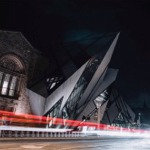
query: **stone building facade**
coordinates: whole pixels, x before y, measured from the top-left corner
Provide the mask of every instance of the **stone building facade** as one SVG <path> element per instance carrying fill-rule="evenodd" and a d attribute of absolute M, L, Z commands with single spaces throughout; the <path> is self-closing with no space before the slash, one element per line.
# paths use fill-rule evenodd
<path fill-rule="evenodd" d="M 18 113 L 31 113 L 31 107 L 30 109 L 29 99 L 26 93 L 26 89 L 27 85 L 30 85 L 32 80 L 33 72 L 35 66 L 35 62 L 37 57 L 36 51 L 26 39 L 20 32 L 2 31 L 0 31 L 0 110 L 10 111 Z"/>

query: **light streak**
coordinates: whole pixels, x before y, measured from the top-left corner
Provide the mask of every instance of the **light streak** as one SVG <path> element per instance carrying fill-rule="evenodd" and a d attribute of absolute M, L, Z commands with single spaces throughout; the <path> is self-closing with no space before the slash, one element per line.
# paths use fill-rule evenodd
<path fill-rule="evenodd" d="M 68 126 L 68 128 L 81 127 L 93 127 L 97 130 L 93 131 L 84 131 L 84 133 L 89 134 L 94 134 L 96 133 L 98 135 L 117 136 L 130 136 L 132 135 L 137 137 L 142 135 L 142 136 L 146 137 L 150 137 L 149 135 L 150 131 L 135 129 L 118 127 L 114 126 L 112 126 L 104 124 L 99 124 L 92 122 L 84 122 L 73 120 L 69 120 L 65 119 L 65 126 Z M 50 122 L 48 121 L 53 121 L 53 125 L 61 125 L 63 128 L 64 124 L 64 119 L 59 118 L 55 118 L 42 116 L 38 116 L 27 114 L 16 114 L 12 112 L 2 111 L 0 109 L 0 121 L 3 122 L 7 121 L 11 123 L 14 122 L 16 123 L 41 124 L 39 125 L 43 124 L 44 126 Z M 82 131 L 79 133 L 83 133 Z M 8 125 L 7 127 L 9 127 Z M 97 128 L 98 127 L 100 128 Z"/>

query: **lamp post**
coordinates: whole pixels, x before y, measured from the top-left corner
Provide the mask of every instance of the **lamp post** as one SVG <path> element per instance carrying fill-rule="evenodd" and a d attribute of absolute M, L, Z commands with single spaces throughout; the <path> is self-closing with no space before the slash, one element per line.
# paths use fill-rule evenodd
<path fill-rule="evenodd" d="M 97 97 L 96 98 L 94 101 L 98 111 L 97 116 L 98 117 L 97 120 L 98 126 L 97 126 L 99 130 L 100 118 L 100 108 L 104 100 L 104 98 L 100 96 L 99 96 Z"/>

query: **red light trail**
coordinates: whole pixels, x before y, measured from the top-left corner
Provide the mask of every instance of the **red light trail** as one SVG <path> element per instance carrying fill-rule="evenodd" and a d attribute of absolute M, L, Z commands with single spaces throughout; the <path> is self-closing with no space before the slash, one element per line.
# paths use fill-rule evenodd
<path fill-rule="evenodd" d="M 65 118 L 65 122 L 64 124 L 64 119 L 58 118 L 54 118 L 42 116 L 38 116 L 27 114 L 16 114 L 13 112 L 1 111 L 0 109 L 0 120 L 2 121 L 6 121 L 18 123 L 27 123 L 44 124 L 44 125 L 48 124 L 51 120 L 53 125 L 64 125 L 70 127 L 81 127 L 85 126 L 90 127 L 94 127 L 98 129 L 99 130 L 117 131 L 133 132 L 137 132 L 141 133 L 145 131 L 146 130 L 131 129 L 119 127 L 102 124 L 98 124 L 93 122 L 84 122 L 73 120 L 66 120 Z"/>

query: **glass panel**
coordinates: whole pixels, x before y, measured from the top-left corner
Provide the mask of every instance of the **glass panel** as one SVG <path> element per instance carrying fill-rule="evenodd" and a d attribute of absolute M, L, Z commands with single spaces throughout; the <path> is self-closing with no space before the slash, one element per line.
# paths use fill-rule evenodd
<path fill-rule="evenodd" d="M 56 119 L 59 115 L 59 113 L 62 101 L 63 97 L 50 109 L 46 115 L 47 116 L 51 117 L 52 118 L 49 122 L 48 125 L 49 123 L 49 127 L 51 127 L 53 123 L 54 121 L 55 123 L 55 117 Z"/>
<path fill-rule="evenodd" d="M 53 117 L 57 117 L 57 112 L 58 114 L 57 107 L 59 107 L 59 104 L 53 111 Z"/>
<path fill-rule="evenodd" d="M 51 85 L 50 89 L 52 89 L 56 84 L 56 82 L 53 82 Z"/>
<path fill-rule="evenodd" d="M 9 92 L 9 96 L 14 96 L 14 90 L 10 89 Z"/>
<path fill-rule="evenodd" d="M 79 80 L 77 82 L 73 90 L 68 99 L 66 104 L 65 105 L 66 108 L 69 116 L 73 116 L 71 117 L 75 118 L 77 114 L 77 110 L 79 109 L 78 103 L 80 100 L 85 90 L 92 78 L 100 63 L 100 60 L 97 58 L 93 58 L 88 64 L 85 69 Z M 72 113 L 73 112 L 75 113 Z"/>
<path fill-rule="evenodd" d="M 17 77 L 15 76 L 13 76 L 11 81 L 9 93 L 9 96 L 14 96 L 15 90 L 17 79 Z"/>
<path fill-rule="evenodd" d="M 1 94 L 3 95 L 7 95 L 8 87 L 9 82 L 10 78 L 10 75 L 8 74 L 6 74 L 4 78 L 4 81 L 3 82 Z"/>
<path fill-rule="evenodd" d="M 50 112 L 50 117 L 53 117 L 53 112 Z"/>
<path fill-rule="evenodd" d="M 47 77 L 46 82 L 47 86 L 46 84 L 47 88 L 47 91 L 50 95 L 64 80 L 64 78 L 61 74 L 55 73 L 53 74 L 56 74 L 50 77 Z"/>
<path fill-rule="evenodd" d="M 69 117 L 67 112 L 66 107 L 64 107 L 62 112 L 63 114 L 63 119 L 69 119 Z"/>

